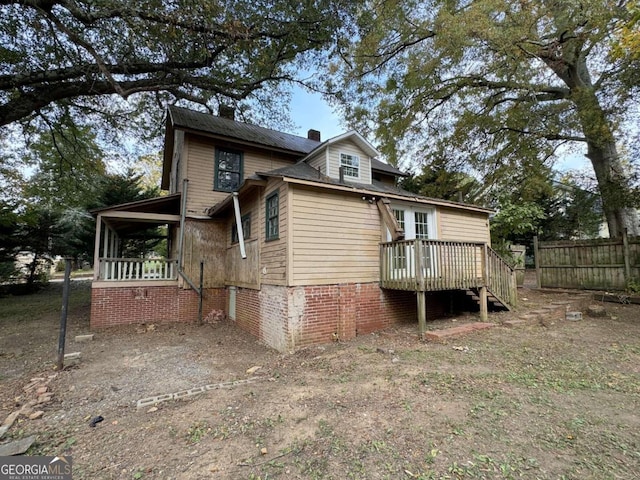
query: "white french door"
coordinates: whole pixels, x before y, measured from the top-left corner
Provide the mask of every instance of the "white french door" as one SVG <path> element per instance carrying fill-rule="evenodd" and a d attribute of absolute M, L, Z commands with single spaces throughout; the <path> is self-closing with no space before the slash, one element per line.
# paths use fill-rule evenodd
<path fill-rule="evenodd" d="M 399 226 L 404 229 L 405 236 L 405 240 L 426 239 L 436 239 L 435 210 L 429 208 L 400 205 L 392 205 L 392 209 Z M 395 261 L 394 268 L 406 271 L 408 270 L 411 276 L 415 276 L 415 244 L 406 245 L 404 255 L 400 255 Z M 423 270 L 423 277 L 434 276 L 433 247 L 427 245 L 422 246 Z"/>

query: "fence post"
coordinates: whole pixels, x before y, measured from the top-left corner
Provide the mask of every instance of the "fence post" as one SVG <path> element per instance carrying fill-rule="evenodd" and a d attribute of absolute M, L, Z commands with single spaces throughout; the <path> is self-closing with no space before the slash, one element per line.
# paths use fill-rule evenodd
<path fill-rule="evenodd" d="M 534 258 L 536 274 L 536 280 L 537 288 L 540 289 L 541 287 L 541 271 L 539 257 L 539 246 L 538 239 L 537 235 L 535 236 L 534 237 Z"/>
<path fill-rule="evenodd" d="M 198 317 L 198 323 L 202 326 L 203 320 L 203 287 L 204 261 L 200 260 L 199 277 L 199 294 Z"/>
<path fill-rule="evenodd" d="M 623 251 L 624 263 L 624 275 L 625 281 L 628 287 L 628 283 L 631 279 L 631 272 L 630 253 L 627 230 L 626 227 L 622 232 Z"/>
<path fill-rule="evenodd" d="M 56 366 L 58 371 L 62 370 L 64 366 L 64 357 L 66 334 L 69 294 L 71 265 L 72 257 L 65 257 L 65 270 L 63 288 L 63 293 L 61 313 L 59 334 L 57 359 Z"/>

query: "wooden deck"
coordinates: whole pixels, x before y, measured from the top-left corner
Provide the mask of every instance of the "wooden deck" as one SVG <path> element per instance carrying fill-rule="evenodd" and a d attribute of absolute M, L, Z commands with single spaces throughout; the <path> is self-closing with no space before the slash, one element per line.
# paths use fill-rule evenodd
<path fill-rule="evenodd" d="M 455 290 L 477 290 L 480 301 L 481 316 L 485 321 L 487 314 L 487 295 L 493 296 L 509 310 L 517 305 L 517 291 L 515 271 L 493 250 L 484 242 L 460 242 L 417 239 L 382 243 L 380 247 L 380 284 L 382 288 L 415 291 L 421 293 L 432 291 Z M 418 294 L 418 310 L 421 333 L 423 333 L 426 314 L 424 295 Z"/>

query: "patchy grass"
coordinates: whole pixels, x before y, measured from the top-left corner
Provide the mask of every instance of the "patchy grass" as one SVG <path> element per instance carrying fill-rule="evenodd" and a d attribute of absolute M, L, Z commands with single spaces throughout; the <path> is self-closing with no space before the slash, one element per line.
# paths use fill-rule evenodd
<path fill-rule="evenodd" d="M 201 327 L 185 325 L 163 327 L 144 335 L 125 328 L 100 333 L 94 342 L 82 345 L 83 360 L 79 367 L 64 372 L 50 383 L 55 398 L 40 421 L 23 421 L 10 431 L 10 438 L 38 434 L 32 454 L 73 454 L 75 479 L 164 478 L 199 479 L 421 479 L 425 480 L 510 479 L 599 479 L 635 478 L 640 470 L 640 366 L 640 305 L 608 305 L 610 317 L 511 329 L 496 328 L 437 345 L 418 342 L 414 325 L 398 327 L 379 334 L 365 335 L 350 342 L 313 347 L 291 354 L 274 354 L 227 323 Z M 10 409 L 35 370 L 18 369 L 34 352 L 22 353 L 16 347 L 26 338 L 35 345 L 50 341 L 41 333 L 56 330 L 61 294 L 54 287 L 35 296 L 0 299 L 1 350 L 16 348 L 3 362 L 0 392 L 3 408 Z M 213 391 L 186 401 L 167 402 L 151 413 L 133 408 L 138 398 L 216 382 L 245 378 L 247 368 L 260 364 L 262 380 L 247 385 Z M 72 295 L 71 317 L 85 328 L 89 290 Z M 106 418 L 102 424 L 90 429 L 84 419 L 99 413 Z M 188 374 L 191 384 L 176 386 Z M 17 333 L 6 336 L 8 326 Z M 535 292 L 527 293 L 533 303 Z"/>
<path fill-rule="evenodd" d="M 0 298 L 0 325 L 38 320 L 44 317 L 60 316 L 62 301 L 62 282 L 52 282 L 36 293 L 28 295 L 7 296 Z M 69 300 L 69 309 L 71 310 L 90 305 L 90 290 L 88 286 L 90 282 L 86 281 L 73 281 L 71 284 Z"/>

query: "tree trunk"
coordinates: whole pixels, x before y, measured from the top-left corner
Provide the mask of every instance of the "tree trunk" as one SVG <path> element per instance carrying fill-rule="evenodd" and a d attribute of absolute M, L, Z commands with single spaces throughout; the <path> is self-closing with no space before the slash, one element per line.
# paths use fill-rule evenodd
<path fill-rule="evenodd" d="M 547 50 L 540 57 L 571 90 L 570 98 L 575 107 L 588 149 L 586 156 L 590 159 L 595 173 L 602 201 L 602 205 L 611 238 L 620 238 L 626 228 L 628 235 L 640 236 L 640 225 L 637 211 L 629 206 L 633 204 L 630 195 L 629 181 L 618 153 L 611 123 L 602 107 L 594 89 L 582 44 L 577 39 L 557 44 L 562 47 L 562 56 L 550 55 L 551 50 Z"/>
<path fill-rule="evenodd" d="M 615 142 L 611 141 L 604 145 L 588 142 L 588 149 L 587 156 L 591 161 L 598 183 L 603 205 L 603 210 L 607 221 L 610 238 L 620 238 L 625 229 L 629 235 L 640 236 L 640 224 L 638 214 L 634 208 L 628 207 L 630 198 L 628 186 L 618 154 Z"/>
<path fill-rule="evenodd" d="M 637 211 L 629 206 L 633 204 L 631 197 L 629 180 L 618 153 L 615 139 L 608 119 L 593 89 L 590 84 L 583 84 L 572 90 L 572 96 L 582 127 L 588 149 L 586 156 L 590 159 L 597 180 L 602 202 L 603 211 L 607 221 L 610 238 L 620 238 L 625 230 L 629 235 L 640 236 L 640 227 Z"/>

